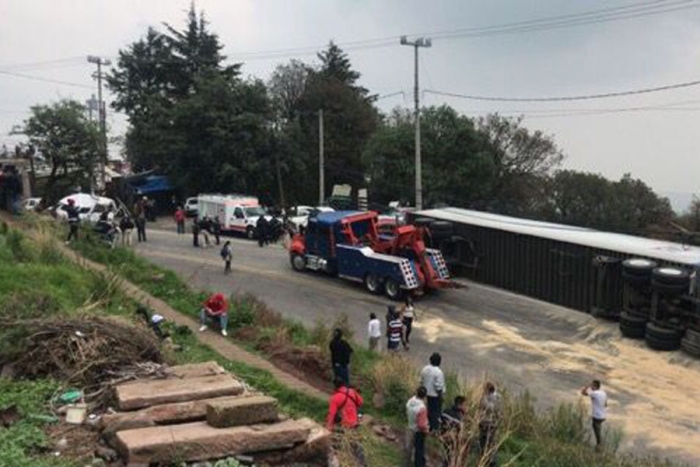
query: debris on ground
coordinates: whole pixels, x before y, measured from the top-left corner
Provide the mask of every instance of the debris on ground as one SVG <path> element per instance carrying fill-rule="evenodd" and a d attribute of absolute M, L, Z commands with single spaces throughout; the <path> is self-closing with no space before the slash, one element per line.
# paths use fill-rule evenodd
<path fill-rule="evenodd" d="M 20 418 L 20 414 L 18 410 L 16 405 L 11 405 L 1 410 L 0 411 L 0 425 L 6 428 L 12 425 L 17 422 Z"/>
<path fill-rule="evenodd" d="M 91 408 L 107 405 L 111 387 L 119 383 L 161 371 L 163 359 L 157 340 L 149 330 L 134 325 L 123 319 L 89 316 L 77 316 L 68 318 L 3 320 L 0 324 L 3 328 L 12 330 L 13 351 L 2 356 L 5 364 L 11 363 L 16 377 L 43 378 L 49 377 L 64 382 L 69 387 L 81 388 L 65 392 L 61 395 L 69 400 L 54 401 L 63 404 L 79 400 L 89 404 Z M 82 397 L 74 398 L 79 392 Z"/>

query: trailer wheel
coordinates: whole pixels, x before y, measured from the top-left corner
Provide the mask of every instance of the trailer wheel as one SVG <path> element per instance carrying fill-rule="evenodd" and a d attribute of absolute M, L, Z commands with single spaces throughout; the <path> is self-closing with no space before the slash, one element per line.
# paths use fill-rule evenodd
<path fill-rule="evenodd" d="M 398 283 L 392 278 L 388 277 L 385 281 L 385 290 L 386 294 L 390 299 L 394 300 L 398 300 L 402 298 L 403 292 Z"/>
<path fill-rule="evenodd" d="M 370 273 L 365 275 L 364 279 L 364 283 L 365 287 L 370 293 L 377 294 L 381 292 L 381 283 L 379 279 L 375 274 Z"/>
<path fill-rule="evenodd" d="M 690 340 L 686 337 L 681 340 L 681 349 L 686 353 L 692 356 L 696 357 L 700 357 L 700 345 L 694 341 Z"/>
<path fill-rule="evenodd" d="M 291 264 L 294 270 L 298 272 L 302 272 L 306 270 L 306 258 L 302 255 L 297 253 L 293 253 L 290 259 Z"/>
<path fill-rule="evenodd" d="M 249 240 L 253 240 L 255 237 L 255 231 L 254 227 L 250 226 L 249 225 L 246 229 L 246 236 Z"/>

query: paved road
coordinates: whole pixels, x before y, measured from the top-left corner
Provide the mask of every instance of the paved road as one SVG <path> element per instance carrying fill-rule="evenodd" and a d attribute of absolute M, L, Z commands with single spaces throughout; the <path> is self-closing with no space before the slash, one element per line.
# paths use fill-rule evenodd
<path fill-rule="evenodd" d="M 610 422 L 623 428 L 628 437 L 626 448 L 642 447 L 700 464 L 700 435 L 697 422 L 700 418 L 700 407 L 693 403 L 700 380 L 700 364 L 677 352 L 666 354 L 652 352 L 639 343 L 621 339 L 615 324 L 597 321 L 585 314 L 477 284 L 470 284 L 468 289 L 447 290 L 425 297 L 417 303 L 418 313 L 410 354 L 418 364 L 423 364 L 431 352 L 440 351 L 445 365 L 470 382 L 495 379 L 512 391 L 528 389 L 542 406 L 578 401 L 577 389 L 594 377 L 602 379 L 610 394 Z M 217 247 L 193 249 L 190 235 L 179 236 L 172 231 L 151 229 L 148 244 L 137 245 L 137 252 L 158 264 L 173 269 L 195 287 L 230 292 L 252 292 L 284 315 L 311 326 L 320 320 L 329 324 L 342 313 L 347 314 L 358 338 L 364 340 L 369 311 L 373 311 L 382 317 L 389 302 L 384 298 L 368 294 L 360 285 L 313 273 L 297 273 L 291 270 L 286 251 L 280 246 L 260 248 L 255 243 L 242 239 L 232 239 L 234 253 L 233 274 L 225 277 Z"/>

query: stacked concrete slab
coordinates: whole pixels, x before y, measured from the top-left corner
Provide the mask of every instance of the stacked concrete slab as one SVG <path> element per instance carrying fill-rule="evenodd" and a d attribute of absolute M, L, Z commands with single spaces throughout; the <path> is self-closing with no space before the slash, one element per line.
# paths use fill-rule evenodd
<path fill-rule="evenodd" d="M 117 386 L 115 396 L 119 412 L 102 416 L 102 434 L 109 444 L 116 448 L 127 465 L 167 464 L 176 461 L 199 461 L 240 455 L 257 456 L 266 460 L 277 458 L 290 462 L 325 463 L 330 443 L 330 433 L 310 419 L 291 420 L 279 414 L 276 399 L 248 391 L 243 383 L 236 379 L 213 361 L 202 364 L 186 365 L 170 368 L 163 379 L 138 380 Z"/>

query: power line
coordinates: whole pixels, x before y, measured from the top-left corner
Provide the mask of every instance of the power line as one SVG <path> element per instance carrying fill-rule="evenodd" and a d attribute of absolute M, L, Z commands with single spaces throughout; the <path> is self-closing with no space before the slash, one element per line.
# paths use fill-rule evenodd
<path fill-rule="evenodd" d="M 589 100 L 610 98 L 644 94 L 684 88 L 700 85 L 700 80 L 696 80 L 688 82 L 626 91 L 574 96 L 542 97 L 529 98 L 509 97 L 499 97 L 472 95 L 438 91 L 434 90 L 424 90 L 425 93 L 443 96 L 472 100 L 506 102 L 548 102 L 571 101 Z"/>
<path fill-rule="evenodd" d="M 21 78 L 44 82 L 59 84 L 67 86 L 77 87 L 87 89 L 93 89 L 93 87 L 87 85 L 71 82 L 66 81 L 58 80 L 20 73 L 12 72 L 8 71 L 0 70 L 0 74 Z"/>
<path fill-rule="evenodd" d="M 9 71 L 29 71 L 41 69 L 57 68 L 69 66 L 83 65 L 84 63 L 85 56 L 79 56 L 75 57 L 70 57 L 45 61 L 27 62 L 19 64 L 5 65 L 0 66 L 0 70 Z"/>

